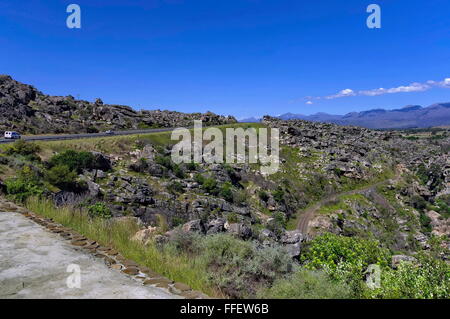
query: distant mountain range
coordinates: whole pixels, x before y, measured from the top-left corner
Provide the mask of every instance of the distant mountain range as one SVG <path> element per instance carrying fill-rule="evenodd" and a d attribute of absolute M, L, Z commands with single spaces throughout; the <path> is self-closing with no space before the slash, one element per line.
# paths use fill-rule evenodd
<path fill-rule="evenodd" d="M 411 105 L 398 109 L 390 110 L 376 109 L 360 112 L 352 112 L 345 115 L 336 115 L 324 113 L 318 113 L 311 115 L 306 115 L 290 113 L 286 113 L 277 117 L 283 120 L 298 119 L 319 122 L 333 123 L 343 125 L 351 125 L 364 127 L 374 129 L 411 128 L 422 128 L 445 125 L 450 125 L 450 103 L 439 103 L 424 107 L 417 105 Z M 251 118 L 241 120 L 241 122 L 252 122 L 259 121 L 259 119 Z"/>

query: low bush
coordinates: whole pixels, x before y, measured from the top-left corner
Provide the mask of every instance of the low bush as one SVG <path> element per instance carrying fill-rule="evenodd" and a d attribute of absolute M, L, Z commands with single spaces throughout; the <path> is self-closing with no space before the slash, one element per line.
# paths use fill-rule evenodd
<path fill-rule="evenodd" d="M 219 192 L 220 191 L 217 186 L 217 182 L 215 179 L 211 178 L 206 178 L 203 183 L 202 188 L 207 192 L 212 195 L 217 195 Z"/>
<path fill-rule="evenodd" d="M 30 181 L 25 180 L 20 178 L 13 178 L 5 180 L 7 194 L 11 196 L 15 200 L 20 202 L 24 202 L 28 198 L 32 196 L 41 196 L 44 191 L 42 187 Z"/>
<path fill-rule="evenodd" d="M 77 173 L 69 168 L 67 165 L 57 164 L 59 165 L 54 166 L 47 171 L 45 176 L 47 181 L 51 184 L 63 190 L 74 190 L 77 186 Z"/>
<path fill-rule="evenodd" d="M 284 192 L 282 188 L 280 187 L 279 187 L 273 192 L 273 196 L 275 200 L 276 201 L 280 203 L 283 202 L 284 198 Z"/>
<path fill-rule="evenodd" d="M 261 200 L 265 202 L 267 202 L 269 200 L 269 196 L 267 192 L 262 190 L 260 191 L 259 191 L 258 195 Z"/>
<path fill-rule="evenodd" d="M 40 158 L 37 154 L 41 150 L 40 146 L 34 143 L 23 141 L 25 140 L 19 140 L 10 145 L 7 149 L 6 147 L 5 153 L 8 155 L 21 155 L 32 161 L 40 160 Z"/>
<path fill-rule="evenodd" d="M 198 173 L 194 175 L 194 179 L 198 184 L 203 185 L 204 181 L 205 183 L 205 178 L 202 174 Z"/>
<path fill-rule="evenodd" d="M 184 187 L 183 186 L 180 182 L 176 181 L 174 181 L 170 183 L 167 188 L 168 189 L 170 193 L 174 194 L 178 193 L 182 193 L 184 191 Z"/>
<path fill-rule="evenodd" d="M 13 177 L 5 180 L 6 190 L 7 194 L 15 200 L 20 202 L 24 202 L 28 198 L 32 196 L 41 196 L 44 192 L 44 188 L 40 177 L 38 172 L 33 168 L 29 166 L 24 166 L 18 173 L 16 177 Z"/>
<path fill-rule="evenodd" d="M 254 243 L 240 240 L 229 235 L 223 234 L 204 237 L 201 243 L 201 254 L 197 259 L 208 268 L 211 282 L 227 295 L 234 298 L 254 297 L 259 289 L 267 285 L 271 285 L 275 279 L 292 271 L 293 261 L 284 249 L 280 247 L 272 247 L 258 248 Z"/>
<path fill-rule="evenodd" d="M 425 255 L 418 256 L 420 266 L 404 262 L 400 264 L 396 270 L 390 269 L 384 269 L 381 273 L 381 287 L 373 290 L 367 290 L 365 297 L 372 298 L 399 299 L 399 298 L 418 299 L 446 299 L 450 298 L 450 267 L 445 261 Z"/>
<path fill-rule="evenodd" d="M 89 169 L 94 168 L 94 156 L 92 153 L 83 151 L 79 152 L 74 150 L 67 150 L 55 155 L 50 159 L 48 164 L 50 168 L 57 166 L 61 166 L 63 165 L 68 167 L 70 171 L 74 171 L 79 174 L 82 173 L 82 169 Z"/>
<path fill-rule="evenodd" d="M 375 264 L 385 268 L 389 265 L 391 256 L 388 250 L 380 247 L 378 241 L 364 239 L 353 237 L 346 237 L 327 233 L 313 239 L 306 250 L 301 257 L 301 261 L 307 263 L 305 267 L 311 270 L 324 270 L 332 279 L 349 284 L 355 296 L 361 295 L 366 287 L 364 280 L 364 275 L 369 265 Z"/>
<path fill-rule="evenodd" d="M 280 279 L 275 282 L 272 287 L 263 289 L 258 293 L 258 297 L 262 298 L 297 299 L 340 299 L 351 298 L 350 288 L 345 284 L 332 281 L 326 273 L 319 271 L 312 271 L 300 268 L 287 278 Z"/>
<path fill-rule="evenodd" d="M 174 169 L 173 168 L 173 164 L 174 164 L 169 156 L 167 156 L 157 155 L 155 158 L 155 162 L 158 164 L 163 166 L 170 170 Z"/>
<path fill-rule="evenodd" d="M 94 218 L 96 217 L 100 218 L 107 219 L 111 218 L 112 216 L 110 209 L 107 207 L 105 203 L 101 202 L 98 202 L 88 207 L 88 212 L 90 217 Z"/>
<path fill-rule="evenodd" d="M 173 164 L 173 172 L 175 176 L 181 179 L 184 179 L 186 177 L 185 174 L 184 170 L 178 165 L 177 164 Z"/>
<path fill-rule="evenodd" d="M 227 182 L 221 186 L 219 193 L 219 197 L 220 196 L 229 202 L 233 202 L 234 199 L 233 194 L 232 187 L 231 183 Z"/>

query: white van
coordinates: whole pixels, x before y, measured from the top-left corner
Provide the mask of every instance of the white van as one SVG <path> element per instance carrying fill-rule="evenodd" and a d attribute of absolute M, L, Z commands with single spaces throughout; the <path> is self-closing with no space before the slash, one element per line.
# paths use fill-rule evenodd
<path fill-rule="evenodd" d="M 20 139 L 21 137 L 21 136 L 18 132 L 12 131 L 5 131 L 4 136 L 5 139 Z"/>

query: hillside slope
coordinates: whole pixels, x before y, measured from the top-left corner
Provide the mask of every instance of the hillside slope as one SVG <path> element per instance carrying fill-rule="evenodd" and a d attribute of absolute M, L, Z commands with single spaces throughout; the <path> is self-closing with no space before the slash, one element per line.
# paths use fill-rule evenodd
<path fill-rule="evenodd" d="M 31 86 L 16 81 L 7 75 L 0 75 L 0 132 L 6 130 L 16 130 L 22 133 L 35 134 L 58 133 L 91 133 L 110 129 L 114 130 L 165 127 L 176 127 L 192 125 L 192 121 L 196 119 L 204 121 L 204 125 L 213 125 L 235 123 L 236 119 L 230 116 L 220 116 L 210 112 L 204 114 L 198 113 L 185 114 L 180 112 L 156 110 L 146 111 L 135 111 L 130 106 L 104 104 L 99 98 L 94 103 L 75 99 L 71 96 L 50 96 L 42 93 Z"/>

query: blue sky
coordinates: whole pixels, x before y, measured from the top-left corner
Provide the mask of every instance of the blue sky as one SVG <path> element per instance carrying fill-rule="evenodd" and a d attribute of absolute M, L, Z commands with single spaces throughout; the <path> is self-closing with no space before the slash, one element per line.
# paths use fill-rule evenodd
<path fill-rule="evenodd" d="M 344 1 L 308 0 L 134 0 L 122 1 L 80 0 L 22 1 L 2 0 L 0 7 L 0 73 L 9 74 L 19 81 L 32 84 L 45 93 L 55 95 L 72 95 L 89 101 L 101 96 L 105 103 L 124 104 L 139 109 L 161 108 L 189 112 L 210 110 L 217 113 L 235 115 L 239 118 L 289 112 L 308 114 L 323 112 L 338 114 L 375 108 L 395 108 L 410 104 L 428 105 L 433 103 L 450 101 L 450 88 L 443 81 L 450 76 L 450 2 L 446 0 L 413 1 L 399 0 Z M 66 7 L 71 3 L 79 4 L 82 11 L 82 28 L 78 30 L 66 28 Z M 382 29 L 368 29 L 366 7 L 372 3 L 380 4 L 382 11 Z M 338 92 L 351 88 L 352 96 L 338 97 Z M 380 88 L 384 88 L 383 94 L 369 94 Z M 385 93 L 410 90 L 415 92 Z M 312 104 L 306 104 L 310 95 Z"/>

